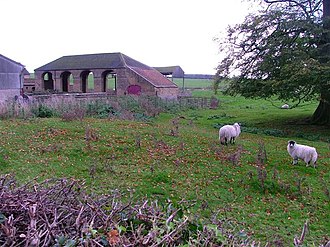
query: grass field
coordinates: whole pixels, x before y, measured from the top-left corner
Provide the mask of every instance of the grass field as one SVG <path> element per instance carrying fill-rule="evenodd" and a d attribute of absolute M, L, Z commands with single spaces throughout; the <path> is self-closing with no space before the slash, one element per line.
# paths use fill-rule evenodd
<path fill-rule="evenodd" d="M 184 85 L 184 88 L 190 89 L 197 88 L 212 88 L 213 80 L 207 79 L 193 79 L 185 78 L 184 80 L 181 78 L 173 78 L 173 81 L 170 77 L 169 80 L 171 80 L 180 88 L 182 88 Z M 107 88 L 115 88 L 115 80 L 109 74 L 109 76 L 107 79 Z M 90 74 L 87 79 L 88 81 L 88 88 L 93 89 L 94 87 L 94 78 L 92 74 Z"/>
<path fill-rule="evenodd" d="M 184 81 L 180 78 L 173 78 L 173 82 L 180 88 L 184 87 L 189 89 L 194 88 L 211 88 L 213 83 L 213 80 L 205 79 L 191 79 L 185 78 Z"/>
<path fill-rule="evenodd" d="M 249 100 L 239 97 L 230 97 L 219 94 L 220 106 L 215 110 L 208 109 L 188 110 L 177 114 L 163 113 L 152 121 L 144 122 L 87 118 L 82 121 L 63 121 L 59 118 L 15 120 L 1 120 L 0 125 L 1 137 L 0 144 L 0 174 L 14 173 L 20 182 L 34 179 L 41 180 L 52 177 L 70 177 L 85 180 L 91 190 L 100 193 L 105 193 L 113 189 L 132 190 L 136 198 L 146 197 L 163 201 L 169 199 L 175 203 L 184 197 L 195 204 L 190 210 L 195 217 L 199 217 L 205 222 L 213 215 L 230 221 L 236 229 L 264 243 L 268 241 L 286 246 L 292 246 L 293 237 L 300 234 L 303 225 L 307 219 L 310 225 L 306 240 L 311 246 L 319 244 L 330 238 L 330 193 L 330 131 L 328 127 L 306 125 L 303 120 L 311 115 L 317 105 L 315 101 L 302 108 L 284 110 L 273 107 L 269 102 L 261 100 Z M 291 165 L 292 161 L 286 150 L 288 139 L 294 139 L 299 143 L 315 146 L 319 154 L 318 168 L 307 167 L 301 162 L 296 166 Z M 242 122 L 242 133 L 235 145 L 220 146 L 218 142 L 218 126 L 235 122 Z M 212 92 L 202 91 L 193 91 L 195 96 L 211 96 Z M 261 161 L 256 158 L 266 151 L 266 159 Z"/>

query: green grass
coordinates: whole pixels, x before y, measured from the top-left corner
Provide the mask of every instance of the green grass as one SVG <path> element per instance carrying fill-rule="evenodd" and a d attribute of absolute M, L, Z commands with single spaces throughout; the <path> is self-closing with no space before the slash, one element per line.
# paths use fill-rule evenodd
<path fill-rule="evenodd" d="M 269 102 L 260 100 L 256 101 L 237 97 L 224 96 L 219 94 L 220 104 L 218 109 L 189 110 L 179 114 L 178 134 L 173 136 L 170 131 L 176 128 L 172 121 L 178 115 L 162 114 L 152 122 L 139 122 L 99 119 L 65 122 L 61 118 L 0 121 L 0 170 L 1 174 L 14 173 L 21 182 L 33 179 L 41 180 L 52 177 L 71 177 L 85 180 L 90 189 L 99 193 L 105 193 L 113 189 L 133 190 L 136 198 L 147 197 L 151 199 L 179 201 L 182 197 L 196 202 L 195 206 L 191 209 L 194 215 L 202 217 L 205 221 L 216 212 L 218 217 L 230 220 L 236 224 L 237 230 L 243 230 L 262 242 L 277 240 L 282 241 L 286 247 L 291 245 L 294 236 L 300 234 L 304 221 L 309 220 L 310 229 L 305 241 L 319 245 L 324 238 L 329 238 L 330 226 L 330 199 L 325 192 L 330 189 L 330 148 L 329 144 L 330 136 L 329 128 L 299 124 L 304 119 L 312 114 L 318 102 L 315 102 L 303 108 L 284 110 L 273 107 Z M 287 139 L 295 139 L 297 142 L 315 146 L 319 154 L 319 160 L 317 169 L 307 167 L 301 162 L 296 166 L 291 165 L 292 161 L 286 150 Z M 217 125 L 240 122 L 249 132 L 243 131 L 235 146 L 219 146 Z M 264 143 L 267 154 L 267 160 L 262 168 L 268 173 L 263 186 L 257 172 L 256 159 L 260 143 Z M 228 158 L 236 153 L 238 146 L 242 146 L 241 158 L 234 162 Z M 85 139 L 87 127 L 95 136 L 88 143 Z M 211 96 L 210 92 L 193 92 L 199 96 Z M 284 132 L 286 136 L 277 136 L 275 130 Z M 252 130 L 258 132 L 253 135 Z"/>
<path fill-rule="evenodd" d="M 115 79 L 116 78 L 109 76 L 107 78 L 107 88 L 110 89 L 115 89 Z M 89 89 L 94 89 L 94 76 L 93 74 L 89 74 L 87 78 L 87 84 Z"/>
<path fill-rule="evenodd" d="M 184 87 L 189 89 L 194 88 L 211 88 L 213 83 L 213 80 L 207 79 L 190 79 L 186 78 L 185 77 L 184 82 L 182 78 L 173 78 L 173 82 L 180 88 L 182 88 L 184 83 Z"/>

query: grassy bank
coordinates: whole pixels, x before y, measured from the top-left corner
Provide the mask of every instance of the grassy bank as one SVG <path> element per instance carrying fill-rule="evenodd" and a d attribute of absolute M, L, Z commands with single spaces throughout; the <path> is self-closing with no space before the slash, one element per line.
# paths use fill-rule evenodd
<path fill-rule="evenodd" d="M 19 181 L 40 180 L 55 177 L 71 177 L 85 180 L 90 189 L 98 193 L 105 193 L 114 189 L 133 191 L 136 199 L 144 197 L 161 201 L 171 200 L 174 204 L 184 198 L 191 201 L 194 206 L 189 210 L 206 222 L 215 215 L 234 224 L 234 228 L 245 236 L 251 236 L 263 242 L 279 243 L 288 247 L 294 236 L 299 234 L 305 221 L 309 221 L 310 227 L 306 242 L 319 244 L 329 237 L 330 225 L 328 218 L 330 214 L 329 197 L 330 182 L 329 163 L 330 165 L 329 129 L 321 126 L 304 125 L 302 120 L 311 115 L 317 103 L 311 103 L 308 107 L 285 110 L 275 108 L 268 102 L 247 100 L 242 98 L 219 95 L 220 105 L 218 109 L 188 110 L 177 114 L 163 113 L 155 119 L 147 122 L 107 119 L 85 118 L 81 120 L 65 121 L 59 118 L 15 120 L 4 120 L 0 122 L 0 129 L 2 136 L 0 143 L 0 174 L 14 173 Z M 293 166 L 292 161 L 286 150 L 287 140 L 294 138 L 297 142 L 315 146 L 319 153 L 318 168 L 305 167 L 303 163 Z M 218 125 L 241 122 L 243 131 L 235 146 L 224 147 L 218 144 Z M 196 92 L 200 96 L 207 96 L 202 93 Z"/>

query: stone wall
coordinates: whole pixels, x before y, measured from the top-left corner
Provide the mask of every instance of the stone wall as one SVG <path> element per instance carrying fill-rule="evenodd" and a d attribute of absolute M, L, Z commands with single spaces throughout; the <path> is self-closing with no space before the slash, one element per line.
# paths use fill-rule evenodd
<path fill-rule="evenodd" d="M 179 92 L 179 88 L 157 88 L 156 91 L 156 95 L 161 98 L 164 99 L 177 99 Z"/>
<path fill-rule="evenodd" d="M 141 88 L 141 93 L 144 95 L 156 95 L 155 88 L 150 83 L 130 69 L 124 69 L 117 73 L 117 95 L 123 95 L 127 94 L 127 88 L 131 85 L 139 85 Z"/>
<path fill-rule="evenodd" d="M 19 96 L 20 94 L 20 89 L 2 89 L 4 90 L 0 90 L 0 103 L 3 103 L 8 100 L 13 100 L 15 96 Z"/>

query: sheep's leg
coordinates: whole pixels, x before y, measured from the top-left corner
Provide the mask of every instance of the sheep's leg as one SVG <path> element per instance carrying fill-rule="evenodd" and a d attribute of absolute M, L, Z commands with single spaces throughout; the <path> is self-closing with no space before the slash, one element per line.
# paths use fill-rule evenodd
<path fill-rule="evenodd" d="M 227 139 L 228 138 L 224 137 L 220 139 L 220 143 L 223 145 L 227 145 Z"/>
<path fill-rule="evenodd" d="M 308 157 L 304 159 L 305 163 L 306 163 L 306 167 L 310 166 L 312 162 L 312 161 L 311 157 Z"/>
<path fill-rule="evenodd" d="M 296 165 L 298 162 L 298 158 L 296 156 L 293 160 L 293 165 Z"/>
<path fill-rule="evenodd" d="M 306 163 L 306 167 L 313 165 L 313 168 L 316 168 L 316 162 L 312 162 L 314 161 L 311 159 L 307 162 Z"/>
<path fill-rule="evenodd" d="M 225 139 L 222 135 L 219 139 L 220 139 L 220 143 L 221 145 L 225 145 Z"/>

